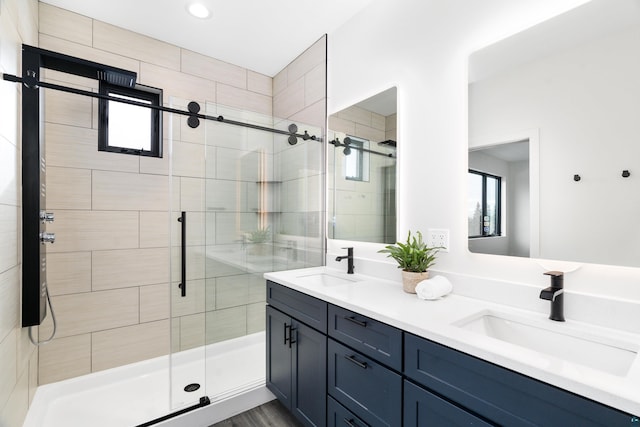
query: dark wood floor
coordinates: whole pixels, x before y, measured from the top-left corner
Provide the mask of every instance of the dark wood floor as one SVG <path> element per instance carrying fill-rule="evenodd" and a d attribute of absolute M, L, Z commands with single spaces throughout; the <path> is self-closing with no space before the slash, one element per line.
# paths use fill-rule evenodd
<path fill-rule="evenodd" d="M 277 399 L 215 424 L 209 427 L 302 427 L 302 424 L 298 422 L 282 404 Z"/>

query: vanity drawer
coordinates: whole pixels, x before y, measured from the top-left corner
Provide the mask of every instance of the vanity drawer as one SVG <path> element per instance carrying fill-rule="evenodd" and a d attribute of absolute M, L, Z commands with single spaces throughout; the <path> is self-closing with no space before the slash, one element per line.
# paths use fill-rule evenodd
<path fill-rule="evenodd" d="M 346 309 L 330 304 L 328 310 L 328 335 L 333 338 L 351 347 L 365 355 L 384 364 L 400 372 L 402 368 L 402 331 L 393 327 Z"/>
<path fill-rule="evenodd" d="M 371 426 L 391 426 L 396 427 L 401 425 L 402 411 L 402 377 L 398 374 L 369 358 L 329 338 L 328 343 L 328 352 L 327 387 L 329 394 L 355 415 Z"/>
<path fill-rule="evenodd" d="M 404 382 L 404 400 L 403 404 L 404 414 L 403 426 L 408 427 L 439 426 L 443 426 L 454 427 L 459 426 L 490 427 L 495 426 L 487 422 L 430 392 L 406 380 Z"/>
<path fill-rule="evenodd" d="M 588 427 L 630 425 L 632 417 L 628 414 L 485 361 L 405 332 L 405 375 L 411 379 L 492 422 L 510 426 L 555 425 Z"/>
<path fill-rule="evenodd" d="M 327 303 L 323 301 L 279 284 L 271 281 L 267 280 L 267 303 L 317 330 L 326 334 L 327 328 Z"/>
<path fill-rule="evenodd" d="M 327 417 L 327 427 L 368 427 L 370 426 L 356 416 L 330 396 L 327 399 L 327 408 L 328 412 Z"/>

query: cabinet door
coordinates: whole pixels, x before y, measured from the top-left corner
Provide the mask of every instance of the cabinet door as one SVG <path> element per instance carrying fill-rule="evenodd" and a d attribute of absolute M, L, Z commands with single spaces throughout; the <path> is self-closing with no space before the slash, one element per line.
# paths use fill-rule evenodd
<path fill-rule="evenodd" d="M 404 401 L 403 405 L 404 415 L 404 427 L 420 427 L 437 426 L 458 427 L 469 426 L 490 427 L 490 424 L 441 398 L 405 380 L 404 383 Z"/>
<path fill-rule="evenodd" d="M 291 365 L 292 361 L 291 350 L 289 346 L 288 339 L 290 333 L 288 329 L 291 325 L 291 321 L 290 317 L 267 305 L 266 310 L 266 355 L 266 386 L 287 408 L 291 409 L 292 387 L 292 382 Z"/>
<path fill-rule="evenodd" d="M 329 338 L 328 343 L 328 391 L 330 395 L 361 419 L 371 426 L 384 426 L 395 427 L 401 425 L 402 411 L 402 380 L 401 376 L 382 365 L 363 355 Z"/>
<path fill-rule="evenodd" d="M 294 319 L 291 332 L 292 338 L 292 374 L 293 378 L 292 405 L 291 409 L 295 416 L 307 426 L 326 426 L 326 352 L 327 340 L 326 336 Z"/>

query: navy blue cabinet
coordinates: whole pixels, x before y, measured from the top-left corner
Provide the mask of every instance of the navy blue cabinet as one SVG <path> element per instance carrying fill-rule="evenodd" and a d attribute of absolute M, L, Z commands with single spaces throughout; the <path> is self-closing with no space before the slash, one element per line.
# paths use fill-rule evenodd
<path fill-rule="evenodd" d="M 266 307 L 266 360 L 267 364 L 266 381 L 267 388 L 306 426 L 321 427 L 326 426 L 326 368 L 327 364 L 326 355 L 327 337 L 322 333 L 271 306 Z M 307 296 L 310 304 L 324 305 L 326 319 L 326 303 Z"/>
<path fill-rule="evenodd" d="M 329 394 L 353 413 L 371 426 L 400 426 L 402 417 L 402 377 L 386 367 L 363 355 L 329 338 L 328 343 L 328 356 L 327 381 Z"/>
<path fill-rule="evenodd" d="M 420 337 L 405 333 L 405 375 L 420 384 L 471 412 L 499 425 L 514 426 L 578 426 L 582 427 L 611 426 L 630 426 L 634 417 L 623 412 L 485 361 Z"/>

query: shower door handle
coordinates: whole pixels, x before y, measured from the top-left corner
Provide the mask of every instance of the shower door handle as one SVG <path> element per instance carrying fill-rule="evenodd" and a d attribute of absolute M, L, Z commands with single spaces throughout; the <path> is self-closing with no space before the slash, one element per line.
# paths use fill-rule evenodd
<path fill-rule="evenodd" d="M 186 212 L 182 211 L 180 216 L 177 221 L 181 223 L 181 281 L 178 286 L 180 288 L 182 297 L 186 297 Z"/>

